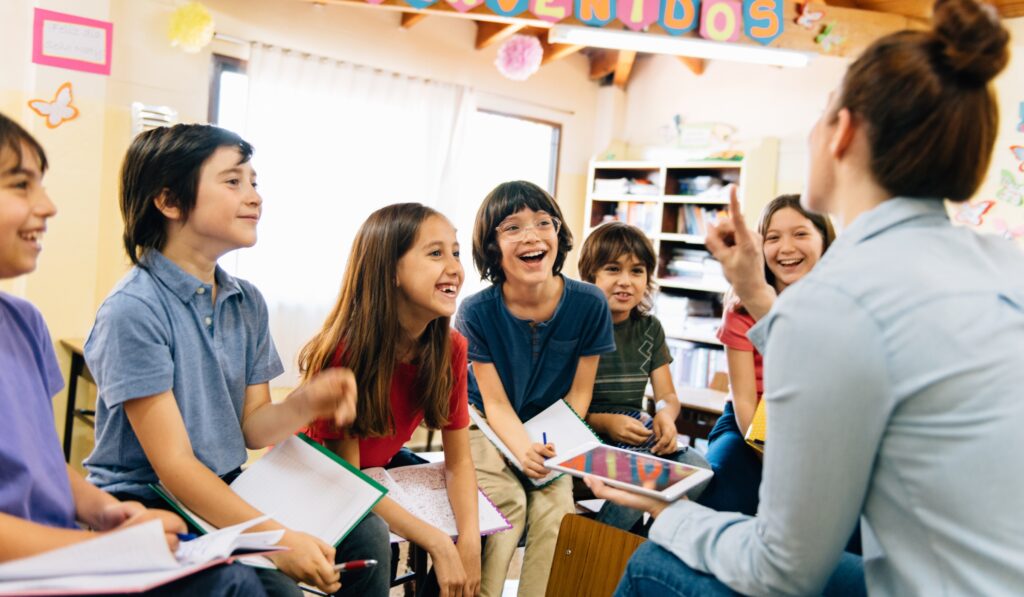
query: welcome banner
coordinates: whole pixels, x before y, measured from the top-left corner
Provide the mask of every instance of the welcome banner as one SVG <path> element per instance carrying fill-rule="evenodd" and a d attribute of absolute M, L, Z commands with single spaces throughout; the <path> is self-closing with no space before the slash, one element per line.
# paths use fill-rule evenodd
<path fill-rule="evenodd" d="M 716 41 L 737 41 L 742 34 L 762 44 L 769 44 L 784 31 L 784 0 L 404 0 L 410 7 L 423 9 L 443 1 L 459 12 L 467 12 L 483 5 L 494 14 L 506 17 L 516 17 L 528 12 L 535 18 L 556 23 L 571 17 L 584 25 L 602 27 L 616 20 L 631 30 L 641 31 L 655 23 L 671 35 L 680 35 L 696 30 L 701 37 Z M 384 0 L 365 0 L 372 4 L 379 4 Z"/>

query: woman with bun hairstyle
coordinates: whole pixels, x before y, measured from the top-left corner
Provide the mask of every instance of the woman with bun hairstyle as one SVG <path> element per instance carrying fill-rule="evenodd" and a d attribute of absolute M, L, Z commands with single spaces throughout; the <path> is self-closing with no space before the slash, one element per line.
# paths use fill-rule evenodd
<path fill-rule="evenodd" d="M 931 30 L 897 32 L 878 39 L 852 63 L 809 137 L 809 173 L 802 204 L 813 211 L 833 214 L 843 231 L 816 268 L 778 298 L 764 279 L 760 242 L 747 228 L 735 202 L 732 220 L 709 231 L 707 242 L 748 311 L 760 321 L 747 334 L 763 355 L 768 439 L 757 516 L 715 511 L 685 500 L 670 505 L 591 483 L 598 495 L 656 515 L 648 541 L 632 557 L 616 595 L 857 594 L 866 588 L 873 595 L 1011 595 L 1024 588 L 1024 518 L 1020 514 L 1020 496 L 1024 494 L 1023 434 L 1024 406 L 1024 255 L 1009 241 L 951 225 L 942 200 L 964 202 L 974 194 L 988 169 L 998 125 L 997 105 L 989 82 L 1007 65 L 1009 36 L 991 6 L 972 0 L 937 0 Z M 863 535 L 863 577 L 858 572 L 857 558 L 842 551 L 859 518 Z"/>

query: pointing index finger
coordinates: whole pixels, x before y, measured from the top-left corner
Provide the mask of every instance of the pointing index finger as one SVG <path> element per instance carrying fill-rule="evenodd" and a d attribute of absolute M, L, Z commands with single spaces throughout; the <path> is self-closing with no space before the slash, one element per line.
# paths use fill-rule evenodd
<path fill-rule="evenodd" d="M 737 245 L 739 245 L 752 240 L 742 212 L 738 195 L 739 190 L 737 184 L 729 184 L 729 196 L 730 214 L 734 227 L 734 233 Z"/>

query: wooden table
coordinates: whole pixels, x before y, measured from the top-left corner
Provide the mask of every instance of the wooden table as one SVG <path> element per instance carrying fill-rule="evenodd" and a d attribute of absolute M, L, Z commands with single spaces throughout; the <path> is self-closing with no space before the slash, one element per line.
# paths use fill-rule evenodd
<path fill-rule="evenodd" d="M 86 364 L 84 357 L 84 339 L 78 338 L 60 339 L 60 344 L 69 350 L 71 357 L 69 379 L 68 383 L 63 442 L 63 449 L 66 462 L 70 461 L 73 425 L 76 417 L 89 425 L 94 426 L 95 411 L 91 409 L 80 409 L 76 407 L 78 383 L 79 376 L 90 383 L 96 384 Z"/>
<path fill-rule="evenodd" d="M 677 392 L 681 408 L 676 423 L 677 431 L 681 434 L 688 435 L 691 439 L 691 445 L 697 438 L 706 439 L 717 420 L 722 413 L 728 393 L 708 388 L 699 388 L 679 387 Z"/>

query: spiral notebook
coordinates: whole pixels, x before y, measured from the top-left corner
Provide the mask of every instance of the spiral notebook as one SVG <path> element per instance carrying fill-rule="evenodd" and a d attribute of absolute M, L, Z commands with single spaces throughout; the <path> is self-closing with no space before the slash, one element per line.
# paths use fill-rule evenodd
<path fill-rule="evenodd" d="M 269 515 L 287 528 L 305 532 L 335 547 L 362 520 L 386 493 L 387 489 L 333 453 L 299 433 L 276 446 L 237 477 L 229 487 L 253 507 Z M 161 485 L 151 485 L 179 514 L 195 527 L 206 533 L 216 528 L 190 510 Z"/>
<path fill-rule="evenodd" d="M 102 534 L 92 539 L 0 565 L 0 595 L 48 595 L 134 593 L 143 592 L 217 565 L 232 561 L 238 553 L 264 553 L 281 549 L 277 544 L 284 532 L 279 530 L 245 534 L 247 529 L 263 521 L 266 516 L 216 531 L 195 540 L 181 543 L 177 553 L 172 554 L 167 546 L 162 523 L 156 520 Z"/>
<path fill-rule="evenodd" d="M 458 534 L 455 516 L 448 498 L 444 462 L 438 462 L 399 467 L 388 470 L 378 467 L 363 470 L 363 472 L 388 489 L 388 496 L 413 515 L 446 533 L 454 539 Z M 512 528 L 512 526 L 483 491 L 478 489 L 478 511 L 480 534 L 486 536 Z M 392 532 L 391 543 L 404 542 L 406 539 Z"/>
<path fill-rule="evenodd" d="M 545 435 L 548 443 L 552 443 L 559 453 L 567 452 L 587 443 L 604 443 L 564 400 L 559 400 L 523 424 L 532 442 L 544 443 Z M 470 416 L 479 429 L 505 457 L 512 464 L 522 472 L 522 467 L 518 459 L 490 426 L 485 419 L 476 409 L 471 407 Z M 540 487 L 547 485 L 563 474 L 558 472 L 553 472 L 540 479 L 529 478 L 534 485 Z"/>

